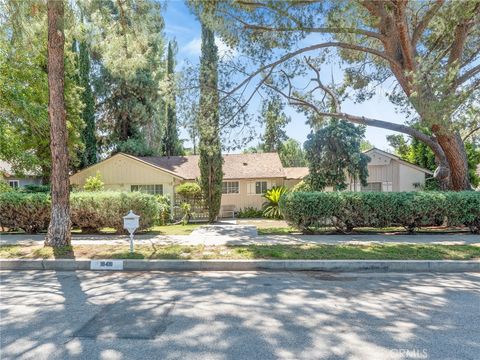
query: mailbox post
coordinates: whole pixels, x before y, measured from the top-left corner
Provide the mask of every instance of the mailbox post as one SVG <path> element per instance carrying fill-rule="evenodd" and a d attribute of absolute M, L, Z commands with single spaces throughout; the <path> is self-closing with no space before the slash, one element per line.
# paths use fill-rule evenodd
<path fill-rule="evenodd" d="M 139 226 L 139 220 L 140 216 L 134 214 L 131 209 L 127 215 L 123 217 L 124 223 L 124 229 L 125 229 L 129 232 L 130 236 L 130 253 L 133 254 L 134 250 L 134 246 L 133 241 L 134 233 Z"/>

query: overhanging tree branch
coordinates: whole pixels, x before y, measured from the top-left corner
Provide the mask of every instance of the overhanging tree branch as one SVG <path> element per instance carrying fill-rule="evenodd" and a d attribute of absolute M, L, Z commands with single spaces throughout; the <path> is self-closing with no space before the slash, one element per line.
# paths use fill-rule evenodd
<path fill-rule="evenodd" d="M 392 66 L 400 68 L 400 64 L 397 63 L 395 59 L 389 56 L 385 53 L 377 50 L 357 45 L 340 42 L 327 42 L 325 43 L 317 44 L 299 49 L 290 53 L 286 54 L 276 61 L 261 67 L 251 74 L 239 84 L 228 92 L 231 94 L 237 91 L 247 83 L 253 78 L 269 68 L 278 66 L 280 64 L 301 54 L 312 51 L 324 48 L 333 47 L 337 47 L 352 50 L 373 54 L 390 62 Z"/>

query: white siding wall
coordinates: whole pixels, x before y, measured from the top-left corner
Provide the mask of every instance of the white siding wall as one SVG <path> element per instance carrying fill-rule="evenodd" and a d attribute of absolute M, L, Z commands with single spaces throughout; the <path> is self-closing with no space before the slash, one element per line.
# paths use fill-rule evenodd
<path fill-rule="evenodd" d="M 249 207 L 253 207 L 257 209 L 261 209 L 263 204 L 265 201 L 261 194 L 255 194 L 255 181 L 266 181 L 269 189 L 274 186 L 279 186 L 283 185 L 283 179 L 279 178 L 272 178 L 268 179 L 253 179 L 231 180 L 225 180 L 228 181 L 239 181 L 239 194 L 222 194 L 221 206 L 225 206 L 234 205 L 236 211 Z"/>
<path fill-rule="evenodd" d="M 409 166 L 404 165 L 400 163 L 399 181 L 400 191 L 417 191 L 421 189 L 414 184 L 418 184 L 422 186 L 425 184 L 425 173 Z"/>
<path fill-rule="evenodd" d="M 71 183 L 81 187 L 85 184 L 86 179 L 91 176 L 95 176 L 99 172 L 105 185 L 105 190 L 131 191 L 131 185 L 144 185 L 163 184 L 163 193 L 173 199 L 173 193 L 174 177 L 170 174 L 162 171 L 142 162 L 132 159 L 120 154 L 106 160 L 100 163 L 85 169 L 71 177 Z"/>

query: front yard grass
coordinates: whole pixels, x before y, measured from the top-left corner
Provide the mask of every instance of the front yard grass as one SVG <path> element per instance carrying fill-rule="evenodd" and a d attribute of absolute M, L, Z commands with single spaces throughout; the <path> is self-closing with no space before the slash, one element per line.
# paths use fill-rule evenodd
<path fill-rule="evenodd" d="M 254 245 L 232 246 L 210 246 L 198 245 L 194 246 L 178 245 L 156 245 L 136 245 L 134 254 L 129 254 L 129 246 L 117 245 L 81 245 L 70 247 L 66 247 L 54 250 L 48 247 L 38 246 L 6 245 L 0 246 L 0 258 L 5 259 L 13 258 L 30 259 L 75 258 L 100 259 L 210 259 L 272 259 L 285 260 L 289 259 L 324 260 L 356 259 L 361 260 L 461 260 L 480 259 L 480 246 L 470 245 L 434 245 L 400 244 L 341 245 L 322 245 L 314 244 L 292 245 Z"/>

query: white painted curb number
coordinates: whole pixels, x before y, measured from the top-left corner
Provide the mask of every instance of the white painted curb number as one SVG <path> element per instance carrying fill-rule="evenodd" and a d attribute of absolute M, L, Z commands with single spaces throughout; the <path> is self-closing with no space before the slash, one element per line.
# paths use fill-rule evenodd
<path fill-rule="evenodd" d="M 91 260 L 90 265 L 90 269 L 93 270 L 123 270 L 123 260 Z"/>

